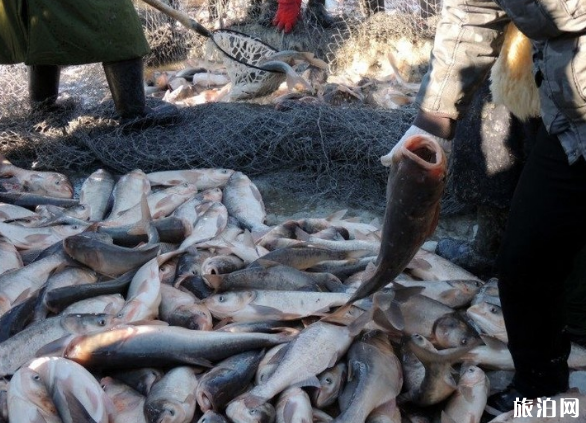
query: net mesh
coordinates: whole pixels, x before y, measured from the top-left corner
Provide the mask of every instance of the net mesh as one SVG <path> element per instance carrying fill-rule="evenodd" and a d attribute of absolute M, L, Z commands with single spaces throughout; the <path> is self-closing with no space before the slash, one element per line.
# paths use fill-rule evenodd
<path fill-rule="evenodd" d="M 146 128 L 139 131 L 126 131 L 119 124 L 101 66 L 97 64 L 68 67 L 62 71 L 59 107 L 48 114 L 36 113 L 28 106 L 26 67 L 22 65 L 0 66 L 3 94 L 0 98 L 0 152 L 20 167 L 88 173 L 102 166 L 120 174 L 138 168 L 146 172 L 197 167 L 216 167 L 237 169 L 251 176 L 269 175 L 275 186 L 311 197 L 335 197 L 353 205 L 381 204 L 388 171 L 379 161 L 402 135 L 412 122 L 415 112 L 411 105 L 414 89 L 410 92 L 399 82 L 418 83 L 426 69 L 434 32 L 436 3 L 421 1 L 349 1 L 330 4 L 328 0 L 320 7 L 304 3 L 302 18 L 291 34 L 280 34 L 270 23 L 277 5 L 276 1 L 214 0 L 167 0 L 172 7 L 185 12 L 209 28 L 228 28 L 259 39 L 259 43 L 237 44 L 229 37 L 217 40 L 229 51 L 237 50 L 254 61 L 273 51 L 293 50 L 311 53 L 328 64 L 327 72 L 315 73 L 305 65 L 295 64 L 295 70 L 313 84 L 315 91 L 288 94 L 282 88 L 274 94 L 246 101 L 213 102 L 180 108 L 180 120 L 171 126 Z M 205 72 L 230 72 L 230 65 L 236 70 L 231 79 L 241 75 L 266 78 L 261 72 L 228 59 L 212 45 L 211 40 L 186 29 L 176 22 L 137 0 L 137 5 L 153 52 L 146 59 L 150 84 L 170 69 L 203 68 Z M 201 97 L 216 89 L 209 86 L 189 88 Z M 160 90 L 147 99 L 154 106 L 162 96 Z M 452 211 L 458 208 L 447 195 L 446 201 Z M 254 79 L 247 79 L 243 85 L 254 83 Z"/>

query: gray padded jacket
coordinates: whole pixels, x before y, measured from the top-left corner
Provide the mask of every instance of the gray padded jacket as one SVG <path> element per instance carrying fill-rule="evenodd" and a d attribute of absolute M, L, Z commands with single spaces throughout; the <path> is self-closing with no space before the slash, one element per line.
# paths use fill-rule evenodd
<path fill-rule="evenodd" d="M 457 120 L 470 101 L 474 92 L 486 78 L 499 53 L 504 37 L 504 28 L 511 20 L 533 43 L 533 73 L 539 89 L 542 118 L 550 134 L 557 136 L 566 152 L 570 165 L 582 156 L 586 159 L 586 2 L 581 0 L 444 0 L 442 14 L 438 24 L 428 72 L 424 78 L 416 102 L 422 111 Z"/>

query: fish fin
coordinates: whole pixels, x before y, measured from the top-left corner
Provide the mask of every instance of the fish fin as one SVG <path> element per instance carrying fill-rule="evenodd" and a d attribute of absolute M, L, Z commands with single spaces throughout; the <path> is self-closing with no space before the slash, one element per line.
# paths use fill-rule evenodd
<path fill-rule="evenodd" d="M 298 388 L 305 387 L 315 387 L 319 388 L 321 385 L 319 379 L 314 375 L 310 377 L 309 378 L 294 384 L 290 386 L 293 387 L 300 387 Z"/>
<path fill-rule="evenodd" d="M 433 267 L 432 266 L 428 261 L 420 257 L 415 256 L 408 264 L 405 269 L 413 269 L 415 268 L 423 270 L 429 270 Z"/>
<path fill-rule="evenodd" d="M 394 290 L 394 301 L 401 303 L 408 301 L 412 296 L 420 294 L 425 290 L 425 287 L 420 286 L 406 287 L 397 282 L 393 282 L 394 287 L 393 292 Z"/>
<path fill-rule="evenodd" d="M 267 306 L 259 305 L 255 305 L 251 304 L 250 307 L 252 307 L 255 313 L 256 313 L 261 316 L 266 317 L 272 317 L 276 319 L 278 319 L 283 315 L 282 311 L 276 308 Z"/>
<path fill-rule="evenodd" d="M 59 387 L 55 392 L 56 394 L 58 391 L 65 401 L 68 410 L 72 420 L 74 422 L 98 423 L 91 415 L 85 407 L 78 398 L 68 391 L 62 391 Z"/>
<path fill-rule="evenodd" d="M 469 386 L 460 386 L 459 385 L 458 390 L 466 400 L 468 402 L 472 402 L 474 396 L 473 395 L 473 389 Z"/>
<path fill-rule="evenodd" d="M 232 322 L 232 318 L 228 317 L 221 320 L 214 326 L 212 330 L 218 330 L 222 328 L 228 324 Z"/>
<path fill-rule="evenodd" d="M 35 357 L 50 356 L 61 356 L 67 347 L 76 336 L 77 335 L 66 335 L 53 341 L 48 343 L 43 346 L 35 353 Z"/>
<path fill-rule="evenodd" d="M 441 423 L 457 423 L 454 419 L 443 410 L 442 409 L 441 416 Z"/>
<path fill-rule="evenodd" d="M 256 263 L 260 265 L 262 267 L 266 269 L 267 269 L 271 267 L 282 265 L 283 264 L 271 260 L 260 258 L 256 260 Z"/>
<path fill-rule="evenodd" d="M 346 214 L 348 210 L 346 209 L 342 209 L 333 213 L 326 217 L 326 220 L 331 222 L 334 221 L 342 220 L 342 219 Z"/>
<path fill-rule="evenodd" d="M 21 303 L 27 300 L 31 295 L 31 288 L 26 288 L 25 290 L 20 293 L 14 301 L 12 301 L 12 307 Z"/>
<path fill-rule="evenodd" d="M 507 345 L 505 343 L 498 339 L 494 337 L 487 335 L 480 335 L 480 337 L 489 348 L 500 351 L 500 350 L 507 349 Z"/>
<path fill-rule="evenodd" d="M 132 326 L 150 325 L 159 326 L 168 326 L 170 325 L 166 322 L 161 320 L 153 319 L 145 319 L 141 320 L 135 321 L 132 322 Z"/>
<path fill-rule="evenodd" d="M 396 330 L 403 331 L 405 324 L 404 319 L 398 303 L 395 300 L 396 291 L 394 290 L 390 292 L 377 291 L 373 296 L 373 307 L 380 310 L 390 325 Z M 378 315 L 379 319 L 382 316 Z"/>
<path fill-rule="evenodd" d="M 351 336 L 357 336 L 368 323 L 372 321 L 374 311 L 374 307 L 370 307 L 369 309 L 365 311 L 361 314 L 348 325 L 348 330 Z"/>
<path fill-rule="evenodd" d="M 346 315 L 350 310 L 352 308 L 352 304 L 347 304 L 340 307 L 332 313 L 326 315 L 319 320 L 324 322 L 338 324 L 347 322 L 347 318 Z"/>
<path fill-rule="evenodd" d="M 296 227 L 295 230 L 295 235 L 298 240 L 305 241 L 309 241 L 310 239 L 310 234 L 305 231 L 299 227 Z"/>
<path fill-rule="evenodd" d="M 207 368 L 212 368 L 215 366 L 214 365 L 210 360 L 203 358 L 194 357 L 190 355 L 184 355 L 181 360 L 182 361 L 191 365 L 195 366 L 199 366 Z"/>

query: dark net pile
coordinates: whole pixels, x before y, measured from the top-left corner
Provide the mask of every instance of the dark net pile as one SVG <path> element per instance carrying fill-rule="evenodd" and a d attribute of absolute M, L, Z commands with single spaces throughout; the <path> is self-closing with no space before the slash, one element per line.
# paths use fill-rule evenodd
<path fill-rule="evenodd" d="M 413 119 L 414 109 L 384 110 L 356 106 L 340 107 L 306 104 L 293 101 L 282 103 L 278 111 L 274 106 L 242 103 L 214 103 L 181 109 L 181 120 L 174 125 L 126 131 L 114 120 L 111 101 L 86 106 L 74 98 L 64 102 L 64 109 L 48 117 L 30 112 L 25 99 L 9 99 L 5 96 L 2 100 L 2 110 L 13 110 L 0 121 L 0 151 L 20 166 L 74 172 L 87 172 L 99 167 L 105 167 L 120 174 L 139 168 L 146 172 L 197 167 L 215 167 L 237 169 L 251 176 L 272 174 L 276 184 L 295 192 L 348 198 L 356 203 L 375 197 L 379 199 L 386 185 L 387 169 L 380 164 L 379 157 L 387 153 Z"/>

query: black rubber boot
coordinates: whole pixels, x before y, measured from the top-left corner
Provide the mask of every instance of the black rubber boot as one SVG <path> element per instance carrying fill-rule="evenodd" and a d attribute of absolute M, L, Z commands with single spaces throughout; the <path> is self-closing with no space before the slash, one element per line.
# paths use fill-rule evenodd
<path fill-rule="evenodd" d="M 56 103 L 59 91 L 60 67 L 56 65 L 34 65 L 28 67 L 29 73 L 29 99 L 32 109 L 39 110 L 48 109 Z"/>
<path fill-rule="evenodd" d="M 335 24 L 335 20 L 330 16 L 326 10 L 325 4 L 325 0 L 309 0 L 308 3 L 306 13 L 308 19 L 313 20 L 319 25 L 323 28 L 329 28 Z"/>
<path fill-rule="evenodd" d="M 516 371 L 515 375 L 512 382 L 504 391 L 493 394 L 487 400 L 485 411 L 490 414 L 497 415 L 513 410 L 515 403 L 524 399 L 531 400 L 542 397 L 551 397 L 561 393 L 566 392 L 569 388 L 569 370 L 567 364 L 567 356 L 559 361 L 565 361 L 566 364 L 552 365 L 550 369 L 545 371 L 538 371 L 534 370 L 526 372 Z"/>
<path fill-rule="evenodd" d="M 144 87 L 144 78 L 143 63 L 141 58 L 127 60 L 114 62 L 104 62 L 103 67 L 116 110 L 121 119 L 121 123 L 128 127 L 135 129 L 139 129 L 156 125 L 161 125 L 173 123 L 178 119 L 178 110 L 176 106 L 168 103 L 164 103 L 159 106 L 152 108 L 147 106 Z"/>

